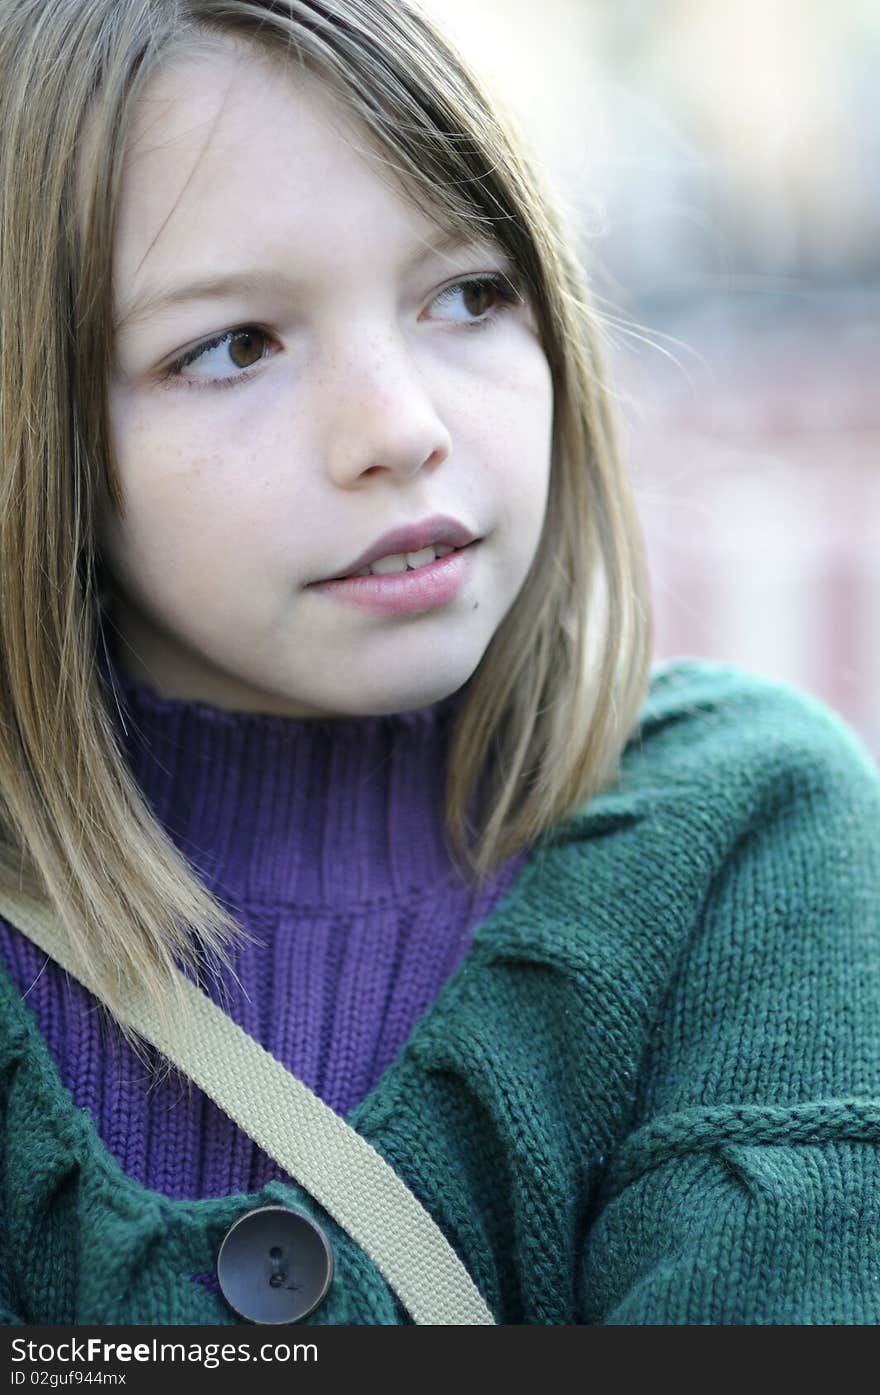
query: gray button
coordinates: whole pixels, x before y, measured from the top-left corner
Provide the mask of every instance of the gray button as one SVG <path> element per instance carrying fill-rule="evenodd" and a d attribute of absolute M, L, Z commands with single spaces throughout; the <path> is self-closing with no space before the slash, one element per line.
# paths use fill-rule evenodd
<path fill-rule="evenodd" d="M 230 1227 L 221 1245 L 217 1260 L 217 1272 L 220 1289 L 229 1306 L 242 1317 L 256 1324 L 284 1324 L 298 1322 L 314 1310 L 327 1294 L 333 1275 L 333 1254 L 323 1230 L 305 1214 L 284 1206 L 266 1206 L 245 1214 Z"/>

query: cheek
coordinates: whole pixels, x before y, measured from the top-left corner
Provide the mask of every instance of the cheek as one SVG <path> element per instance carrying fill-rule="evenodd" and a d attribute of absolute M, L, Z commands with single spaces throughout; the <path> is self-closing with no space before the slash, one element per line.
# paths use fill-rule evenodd
<path fill-rule="evenodd" d="M 524 509 L 542 519 L 549 481 L 553 420 L 553 387 L 549 366 L 539 345 L 534 342 L 519 346 L 519 351 L 496 378 L 489 393 L 479 396 L 471 421 L 480 442 L 478 458 L 484 461 L 495 477 L 501 502 L 520 521 Z"/>
<path fill-rule="evenodd" d="M 518 327 L 518 337 L 511 347 L 512 353 L 501 363 L 493 384 L 497 402 L 497 409 L 503 417 L 506 436 L 522 442 L 522 447 L 533 455 L 541 446 L 548 446 L 553 414 L 553 388 L 551 371 L 540 342 L 523 327 Z"/>
<path fill-rule="evenodd" d="M 508 453 L 502 464 L 506 520 L 511 530 L 518 566 L 524 576 L 532 562 L 541 539 L 549 491 L 551 464 L 554 403 L 551 374 L 543 353 L 539 351 L 532 364 L 532 371 L 522 382 L 509 418 L 507 429 Z"/>
<path fill-rule="evenodd" d="M 238 443 L 228 429 L 221 431 L 211 423 L 210 413 L 200 410 L 198 422 L 173 404 L 169 409 L 117 409 L 113 417 L 114 441 L 124 509 L 124 519 L 109 519 L 105 527 L 109 548 L 142 566 L 184 568 L 188 558 L 201 564 L 206 556 L 227 551 L 232 568 L 245 543 L 252 550 L 265 546 L 266 540 L 261 534 L 268 517 L 276 517 L 281 500 L 266 508 L 270 481 L 261 470 L 262 452 L 251 436 L 248 444 Z"/>
<path fill-rule="evenodd" d="M 204 483 L 211 466 L 210 457 L 181 460 L 176 465 L 174 446 L 166 443 L 161 467 L 157 468 L 153 451 L 132 451 L 119 456 L 120 479 L 124 511 L 123 517 L 113 522 L 113 544 L 122 565 L 129 569 L 161 575 L 166 568 L 177 568 L 200 555 L 217 522 Z M 139 445 L 148 446 L 148 439 L 140 438 Z"/>

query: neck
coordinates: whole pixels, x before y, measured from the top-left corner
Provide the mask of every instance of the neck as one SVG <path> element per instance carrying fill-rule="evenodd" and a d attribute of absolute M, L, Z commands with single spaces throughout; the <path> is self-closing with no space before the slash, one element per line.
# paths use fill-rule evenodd
<path fill-rule="evenodd" d="M 135 777 L 160 822 L 211 887 L 229 892 L 237 900 L 263 899 L 303 905 L 344 906 L 377 898 L 402 899 L 416 887 L 432 887 L 457 876 L 445 839 L 445 787 L 449 747 L 454 721 L 464 699 L 464 689 L 430 706 L 412 711 L 356 718 L 312 719 L 248 712 L 232 712 L 198 700 L 162 697 L 147 684 L 131 678 L 112 653 L 106 670 L 117 696 L 119 737 Z"/>

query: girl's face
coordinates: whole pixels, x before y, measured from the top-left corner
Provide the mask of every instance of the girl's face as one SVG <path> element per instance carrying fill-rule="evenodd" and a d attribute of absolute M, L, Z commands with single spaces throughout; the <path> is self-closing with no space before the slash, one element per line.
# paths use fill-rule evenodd
<path fill-rule="evenodd" d="M 117 337 L 111 384 L 112 428 L 124 503 L 124 520 L 103 507 L 98 538 L 112 581 L 111 615 L 123 638 L 119 655 L 130 675 L 168 697 L 196 699 L 225 708 L 303 717 L 368 715 L 419 708 L 455 692 L 471 676 L 525 580 L 541 534 L 549 481 L 552 414 L 552 381 L 531 313 L 486 278 L 506 270 L 503 253 L 479 242 L 441 249 L 438 227 L 392 189 L 362 131 L 312 78 L 282 74 L 253 53 L 223 42 L 214 51 L 178 58 L 153 79 L 140 109 L 125 167 L 114 266 Z M 389 584 L 380 580 L 321 590 L 312 584 L 344 572 L 387 532 L 442 514 L 479 541 L 417 583 L 390 583 L 404 599 L 388 604 Z"/>

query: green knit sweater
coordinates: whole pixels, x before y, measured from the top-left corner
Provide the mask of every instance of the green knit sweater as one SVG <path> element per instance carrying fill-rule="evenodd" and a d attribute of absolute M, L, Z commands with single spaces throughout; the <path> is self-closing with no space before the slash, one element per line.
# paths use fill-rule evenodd
<path fill-rule="evenodd" d="M 505 898 L 476 931 L 472 948 L 377 1086 L 349 1117 L 422 1199 L 464 1261 L 500 1324 L 878 1324 L 880 1313 L 880 775 L 856 737 L 831 711 L 794 689 L 712 663 L 683 661 L 655 671 L 639 730 L 624 753 L 620 783 L 540 841 Z M 336 1266 L 330 1293 L 305 1324 L 397 1324 L 408 1320 L 373 1264 L 313 1201 L 297 1188 L 273 1182 L 257 1195 L 174 1202 L 128 1179 L 65 1091 L 28 1008 L 0 969 L 0 1303 L 6 1322 L 101 1324 L 234 1324 L 222 1299 L 192 1277 L 210 1273 L 228 1225 L 256 1205 L 285 1202 L 318 1217 L 334 1246 Z"/>

